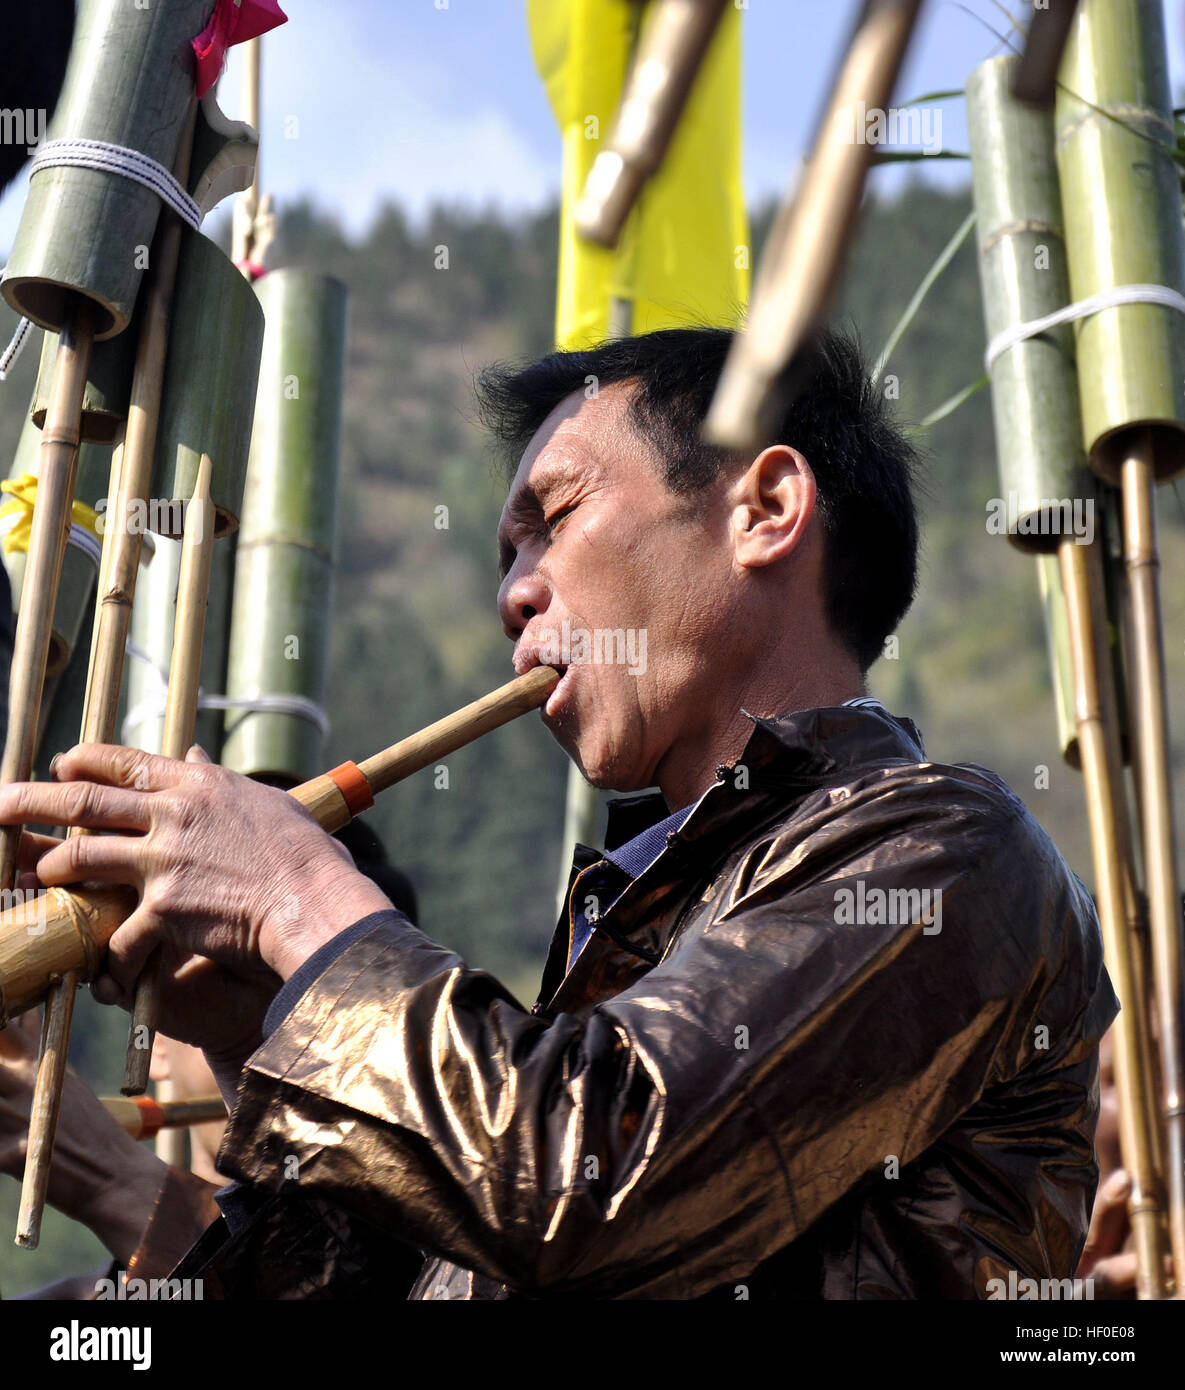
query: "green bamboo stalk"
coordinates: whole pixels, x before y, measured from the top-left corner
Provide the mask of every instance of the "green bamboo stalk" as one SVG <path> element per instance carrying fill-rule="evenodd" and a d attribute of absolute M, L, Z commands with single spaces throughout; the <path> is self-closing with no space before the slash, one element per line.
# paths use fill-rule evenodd
<path fill-rule="evenodd" d="M 1051 113 L 1020 102 L 1011 92 L 1019 59 L 1006 55 L 988 60 L 973 71 L 966 88 L 967 119 L 973 159 L 973 190 L 978 219 L 979 270 L 988 338 L 1066 306 L 1070 293 Z M 1020 549 L 1053 553 L 1070 520 L 1057 504 L 1078 502 L 1080 517 L 1095 511 L 1095 487 L 1085 463 L 1072 330 L 1067 324 L 1019 342 L 997 357 L 990 370 L 999 482 L 1010 523 L 1009 538 Z"/>
<path fill-rule="evenodd" d="M 267 321 L 236 565 L 227 688 L 230 698 L 289 695 L 323 703 L 327 675 L 342 387 L 346 328 L 346 289 L 339 281 L 304 271 L 288 269 L 271 272 L 255 284 Z M 313 721 L 292 713 L 227 711 L 223 764 L 245 774 L 295 782 L 309 778 L 322 764 L 322 735 Z"/>
<path fill-rule="evenodd" d="M 97 340 L 120 334 L 130 322 L 162 204 L 157 192 L 118 173 L 78 167 L 57 167 L 39 171 L 31 178 L 25 207 L 0 290 L 12 308 L 47 328 L 61 329 L 73 290 L 83 294 L 95 304 Z M 215 0 L 174 0 L 142 6 L 126 0 L 80 0 L 69 62 L 48 138 L 88 138 L 136 150 L 172 170 L 193 96 L 194 64 L 189 41 L 205 27 Z"/>
<path fill-rule="evenodd" d="M 216 510 L 216 535 L 225 536 L 238 527 L 246 475 L 264 330 L 264 312 L 250 285 L 225 254 L 203 234 L 185 230 L 176 281 L 151 495 L 156 504 L 149 519 L 157 532 L 177 539 L 181 534 L 185 504 L 192 495 L 201 455 L 208 452 L 213 464 L 212 494 Z"/>
<path fill-rule="evenodd" d="M 1070 288 L 1076 301 L 1124 284 L 1158 284 L 1185 293 L 1185 226 L 1182 221 L 1180 177 L 1172 153 L 1175 140 L 1165 46 L 1163 9 L 1157 0 L 1083 0 L 1066 48 L 1056 106 L 1058 164 L 1069 252 Z M 1122 433 L 1141 424 L 1155 428 L 1155 471 L 1160 479 L 1175 475 L 1185 464 L 1185 317 L 1171 309 L 1151 304 L 1114 306 L 1076 324 L 1080 396 L 1085 439 L 1092 467 L 1110 482 L 1118 482 Z"/>

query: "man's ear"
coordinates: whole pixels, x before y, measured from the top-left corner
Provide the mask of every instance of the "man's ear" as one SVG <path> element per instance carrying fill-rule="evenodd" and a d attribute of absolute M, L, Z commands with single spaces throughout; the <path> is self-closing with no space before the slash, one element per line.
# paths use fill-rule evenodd
<path fill-rule="evenodd" d="M 816 509 L 817 491 L 814 473 L 804 456 L 789 446 L 779 444 L 770 446 L 757 455 L 736 481 L 731 494 L 731 521 L 735 560 L 744 567 L 755 568 L 776 563 L 792 553 L 801 545 Z"/>

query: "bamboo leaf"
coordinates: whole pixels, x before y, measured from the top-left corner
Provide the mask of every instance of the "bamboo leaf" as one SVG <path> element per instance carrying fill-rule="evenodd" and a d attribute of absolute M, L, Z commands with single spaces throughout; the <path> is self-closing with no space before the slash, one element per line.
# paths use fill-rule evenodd
<path fill-rule="evenodd" d="M 907 151 L 879 151 L 873 154 L 872 163 L 881 164 L 943 160 L 970 160 L 969 153 L 961 151 L 941 151 L 930 153 L 918 150 Z"/>
<path fill-rule="evenodd" d="M 976 213 L 971 211 L 940 252 L 915 291 L 902 315 L 893 329 L 872 370 L 871 379 L 874 385 L 878 382 L 892 353 L 912 323 L 929 291 L 945 270 L 957 252 L 967 239 L 976 222 Z"/>
<path fill-rule="evenodd" d="M 950 89 L 948 90 L 936 91 L 922 95 L 902 104 L 906 108 L 948 99 L 960 98 L 964 96 L 964 89 Z"/>
<path fill-rule="evenodd" d="M 972 397 L 989 384 L 989 378 L 985 373 L 978 380 L 949 398 L 923 418 L 910 433 L 915 436 L 920 434 L 953 413 Z"/>

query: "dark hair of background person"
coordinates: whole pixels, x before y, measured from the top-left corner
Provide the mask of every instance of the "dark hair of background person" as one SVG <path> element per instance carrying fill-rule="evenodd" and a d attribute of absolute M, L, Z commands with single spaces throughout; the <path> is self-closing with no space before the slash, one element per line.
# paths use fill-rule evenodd
<path fill-rule="evenodd" d="M 815 474 L 825 550 L 824 571 L 825 609 L 832 629 L 867 671 L 912 603 L 917 583 L 919 533 L 914 495 L 917 453 L 893 422 L 886 399 L 870 382 L 868 370 L 856 341 L 829 328 L 818 334 L 795 393 L 767 444 L 782 443 L 800 450 Z M 508 476 L 512 476 L 524 449 L 553 408 L 573 392 L 627 381 L 635 384 L 627 415 L 632 428 L 662 457 L 665 483 L 674 493 L 693 497 L 753 456 L 732 456 L 701 441 L 700 432 L 734 335 L 723 328 L 697 327 L 665 330 L 609 341 L 587 350 L 553 353 L 524 367 L 496 364 L 482 371 L 474 382 L 480 419 L 504 448 Z"/>
<path fill-rule="evenodd" d="M 418 924 L 418 905 L 415 890 L 407 875 L 390 863 L 384 846 L 372 828 L 360 819 L 356 818 L 336 832 L 333 837 L 347 848 L 354 860 L 357 869 L 373 881 L 386 895 L 396 908 L 403 912 L 413 924 Z"/>
<path fill-rule="evenodd" d="M 0 46 L 0 108 L 8 110 L 46 110 L 48 120 L 56 106 L 68 59 L 75 23 L 75 0 L 9 0 L 3 7 L 3 42 Z M 12 181 L 28 159 L 27 145 L 0 144 L 0 192 Z"/>

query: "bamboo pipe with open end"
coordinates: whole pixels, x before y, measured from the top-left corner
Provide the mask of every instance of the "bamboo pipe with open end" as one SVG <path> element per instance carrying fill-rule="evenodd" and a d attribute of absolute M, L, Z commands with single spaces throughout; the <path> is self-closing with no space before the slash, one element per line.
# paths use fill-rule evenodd
<path fill-rule="evenodd" d="M 691 91 L 729 0 L 655 0 L 649 25 L 634 55 L 611 136 L 590 170 L 573 215 L 580 235 L 607 248 L 615 248 L 631 211 L 647 181 L 659 172 Z"/>
<path fill-rule="evenodd" d="M 0 1026 L 40 1003 L 57 978 L 69 971 L 90 980 L 99 973 L 108 940 L 136 907 L 136 891 L 126 887 L 55 889 L 0 914 Z M 561 679 L 558 671 L 541 665 L 358 764 L 348 762 L 289 791 L 330 834 L 370 806 L 378 793 L 463 746 L 543 704 Z"/>
<path fill-rule="evenodd" d="M 201 455 L 194 491 L 185 513 L 172 650 L 161 752 L 166 757 L 184 759 L 194 737 L 215 530 L 215 511 L 210 492 L 212 464 L 209 454 Z M 137 984 L 127 1047 L 122 1094 L 139 1097 L 146 1090 L 160 994 L 160 957 L 154 952 Z"/>
<path fill-rule="evenodd" d="M 822 317 L 843 264 L 874 149 L 856 128 L 859 111 L 886 108 L 919 13 L 921 0 L 868 0 L 847 52 L 797 193 L 782 205 L 770 233 L 755 282 L 747 329 L 733 341 L 702 431 L 707 442 L 728 449 L 745 449 L 765 443 L 784 405 L 788 369 Z"/>
<path fill-rule="evenodd" d="M 1123 502 L 1124 557 L 1131 617 L 1129 640 L 1134 722 L 1140 733 L 1135 746 L 1139 787 L 1154 996 L 1156 1000 L 1169 1227 L 1177 1294 L 1185 1293 L 1185 1042 L 1182 1035 L 1185 994 L 1182 983 L 1181 908 L 1177 877 L 1162 620 L 1158 588 L 1159 561 L 1157 539 L 1153 431 L 1145 427 L 1134 432 L 1122 449 L 1121 481 Z"/>
<path fill-rule="evenodd" d="M 1118 1100 L 1121 1154 L 1132 1183 L 1128 1205 L 1137 1259 L 1137 1295 L 1143 1299 L 1165 1298 L 1163 1201 L 1148 1099 L 1141 1090 L 1141 1057 L 1148 1054 L 1147 1040 L 1140 1037 L 1142 1010 L 1128 1006 L 1137 998 L 1138 972 L 1133 965 L 1125 908 L 1125 877 L 1119 823 L 1126 812 L 1123 801 L 1117 728 L 1107 712 L 1115 709 L 1108 654 L 1099 650 L 1105 626 L 1096 617 L 1105 611 L 1099 539 L 1086 546 L 1066 538 L 1059 547 L 1074 679 L 1076 718 L 1096 877 L 1096 893 L 1106 961 L 1122 1006 L 1115 1024 L 1114 1065 Z"/>
<path fill-rule="evenodd" d="M 107 522 L 100 573 L 104 582 L 96 596 L 96 612 L 81 735 L 82 742 L 114 742 L 128 628 L 142 545 L 142 533 L 127 523 L 134 501 L 146 501 L 151 483 L 173 293 L 182 234 L 180 218 L 165 211 L 155 240 L 145 285 L 145 313 L 138 341 L 119 477 L 119 493 Z M 45 1007 L 55 1017 L 47 1020 L 44 1038 L 63 1037 L 63 1047 L 44 1052 L 38 1063 L 16 1242 L 31 1249 L 38 1245 L 61 1091 L 64 1080 L 72 998 L 79 978 L 67 971 L 49 994 Z M 188 179 L 197 109 L 194 101 L 182 129 L 174 171 L 183 187 Z"/>

